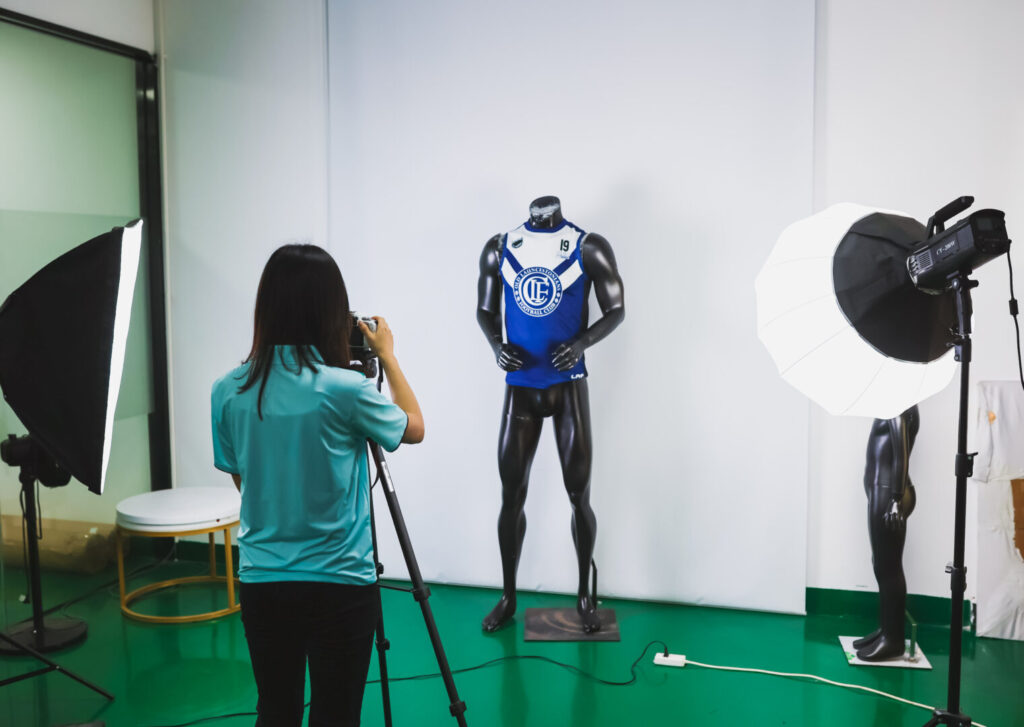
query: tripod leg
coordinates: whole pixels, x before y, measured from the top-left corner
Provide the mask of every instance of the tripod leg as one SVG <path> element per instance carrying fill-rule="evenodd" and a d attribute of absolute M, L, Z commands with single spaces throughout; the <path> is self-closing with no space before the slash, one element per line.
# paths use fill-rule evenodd
<path fill-rule="evenodd" d="M 379 617 L 375 629 L 375 643 L 378 654 L 379 669 L 385 727 L 392 727 L 391 707 L 386 656 L 386 651 L 390 648 L 390 644 L 385 635 L 384 629 L 382 597 L 379 585 L 377 591 Z M 384 569 L 379 560 L 377 542 L 374 510 L 372 492 L 370 496 L 370 508 L 371 534 L 375 569 L 378 580 Z"/>
<path fill-rule="evenodd" d="M 411 543 L 387 464 L 384 459 L 382 449 L 376 443 L 370 442 L 370 450 L 375 462 L 388 506 L 413 587 L 412 592 L 415 598 L 420 605 L 425 623 L 450 702 L 449 711 L 456 720 L 460 727 L 468 727 L 465 718 L 466 705 L 459 697 L 429 603 L 430 591 L 423 581 Z"/>
<path fill-rule="evenodd" d="M 467 706 L 459 697 L 434 618 L 428 601 L 429 595 L 429 589 L 425 587 L 416 588 L 414 581 L 414 594 L 419 602 L 428 632 L 450 701 L 450 712 L 456 719 L 460 727 L 468 727 L 464 715 Z M 419 582 L 422 586 L 422 579 L 418 578 Z"/>
<path fill-rule="evenodd" d="M 383 612 L 378 620 L 375 630 L 375 643 L 378 654 L 380 680 L 382 695 L 384 719 L 384 723 L 386 727 L 391 727 L 392 721 L 387 665 L 386 656 L 386 652 L 390 647 L 390 642 L 386 639 L 384 631 Z"/>

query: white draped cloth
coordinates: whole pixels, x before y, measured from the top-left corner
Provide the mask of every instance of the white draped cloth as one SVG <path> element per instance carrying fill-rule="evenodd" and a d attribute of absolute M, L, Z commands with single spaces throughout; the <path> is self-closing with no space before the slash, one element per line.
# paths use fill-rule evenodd
<path fill-rule="evenodd" d="M 974 478 L 978 483 L 978 632 L 980 636 L 1024 640 L 1024 561 L 1015 539 L 1015 529 L 1024 523 L 1016 523 L 1014 511 L 1011 480 L 1024 479 L 1024 390 L 1017 380 L 980 382 L 977 391 L 977 413 L 973 429 L 973 449 L 978 452 L 974 465 Z"/>

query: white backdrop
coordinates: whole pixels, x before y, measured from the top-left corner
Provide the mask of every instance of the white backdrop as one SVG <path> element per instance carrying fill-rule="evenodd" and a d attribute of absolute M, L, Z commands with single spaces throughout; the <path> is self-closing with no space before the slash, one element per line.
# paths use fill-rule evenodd
<path fill-rule="evenodd" d="M 501 496 L 495 455 L 504 381 L 475 322 L 477 262 L 485 240 L 522 222 L 533 197 L 558 194 L 568 219 L 611 240 L 626 289 L 626 321 L 588 354 L 595 451 L 592 499 L 598 519 L 597 561 L 605 594 L 796 612 L 804 607 L 808 404 L 780 380 L 755 335 L 753 279 L 777 234 L 789 221 L 810 214 L 812 160 L 813 2 L 660 3 L 524 2 L 506 6 L 452 0 L 445 2 L 328 3 L 330 126 L 330 240 L 357 307 L 390 318 L 400 359 L 423 405 L 428 432 L 425 444 L 400 449 L 389 461 L 426 579 L 497 586 L 501 579 L 495 524 Z M 527 509 L 528 527 L 520 570 L 520 587 L 570 592 L 577 586 L 569 517 L 549 423 L 533 467 Z M 389 574 L 401 573 L 396 544 L 385 536 L 382 547 Z"/>

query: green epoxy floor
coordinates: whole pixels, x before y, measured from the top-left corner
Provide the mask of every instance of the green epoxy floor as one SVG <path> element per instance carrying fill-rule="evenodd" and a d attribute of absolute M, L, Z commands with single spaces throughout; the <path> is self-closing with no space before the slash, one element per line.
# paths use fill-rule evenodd
<path fill-rule="evenodd" d="M 496 599 L 496 590 L 435 586 L 430 600 L 452 668 L 459 669 L 504 656 L 541 655 L 570 664 L 608 680 L 628 680 L 630 665 L 650 640 L 665 640 L 672 651 L 708 663 L 808 673 L 869 686 L 932 705 L 945 704 L 948 634 L 942 627 L 922 627 L 919 641 L 935 668 L 931 672 L 847 666 L 835 636 L 862 633 L 872 626 L 867 620 L 826 616 L 801 617 L 609 599 L 604 605 L 616 610 L 622 633 L 621 643 L 527 643 L 522 640 L 522 618 L 496 635 L 482 635 L 478 623 Z M 926 723 L 928 712 L 869 695 L 789 678 L 653 666 L 651 650 L 637 667 L 638 682 L 628 687 L 605 686 L 548 663 L 522 659 L 455 676 L 460 694 L 468 705 L 467 722 L 474 727 L 510 727 L 660 725 L 914 726 Z M 254 710 L 256 698 L 240 618 L 236 615 L 213 622 L 179 626 L 146 625 L 122 619 L 115 588 L 103 590 L 66 609 L 89 623 L 89 638 L 82 644 L 52 657 L 117 695 L 112 703 L 56 672 L 0 688 L 0 726 L 49 727 L 102 720 L 110 727 L 153 727 Z M 989 727 L 1024 726 L 1024 643 L 968 637 L 965 641 L 963 707 L 970 715 Z M 409 594 L 385 591 L 384 602 L 391 677 L 437 671 L 418 605 Z M 391 683 L 395 727 L 454 725 L 441 679 Z M 43 573 L 43 594 L 47 607 L 79 595 L 114 576 L 109 572 L 93 576 Z M 215 594 L 202 585 L 183 592 L 153 597 L 138 606 L 147 612 L 176 613 L 182 609 L 209 608 Z M 24 589 L 23 571 L 7 568 L 3 607 L 11 623 L 31 614 L 16 598 Z M 379 685 L 369 685 L 364 703 L 363 726 L 383 725 Z M 202 563 L 167 563 L 133 582 L 199 573 Z M 572 606 L 570 597 L 522 593 L 519 607 Z M 27 658 L 0 656 L 0 680 L 35 668 L 36 662 Z M 216 727 L 253 725 L 253 715 L 199 722 Z"/>

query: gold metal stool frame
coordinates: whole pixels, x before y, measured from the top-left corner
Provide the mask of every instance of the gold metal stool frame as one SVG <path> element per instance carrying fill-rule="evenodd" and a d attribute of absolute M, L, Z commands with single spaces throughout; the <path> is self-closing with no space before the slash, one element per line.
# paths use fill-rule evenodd
<path fill-rule="evenodd" d="M 233 560 L 230 529 L 240 522 L 236 519 L 209 527 L 176 531 L 135 530 L 118 524 L 116 530 L 116 544 L 121 610 L 124 615 L 135 620 L 151 623 L 191 623 L 219 618 L 239 611 L 240 607 L 235 598 L 235 585 L 239 580 L 233 576 Z M 180 537 L 201 534 L 209 534 L 209 575 L 182 577 L 155 582 L 126 593 L 126 582 L 122 539 L 126 536 L 157 537 Z M 142 614 L 130 608 L 129 604 L 150 593 L 175 586 L 203 582 L 226 582 L 228 607 L 210 612 L 178 616 L 161 616 Z M 215 533 L 223 530 L 226 572 L 223 576 L 217 575 L 215 553 Z"/>

